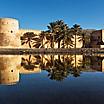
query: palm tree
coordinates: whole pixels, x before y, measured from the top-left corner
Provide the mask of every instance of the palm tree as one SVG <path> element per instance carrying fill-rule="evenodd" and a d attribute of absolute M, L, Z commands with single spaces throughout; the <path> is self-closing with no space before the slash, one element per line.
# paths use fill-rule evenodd
<path fill-rule="evenodd" d="M 45 48 L 45 45 L 48 44 L 52 44 L 50 45 L 52 49 L 52 47 L 54 47 L 52 43 L 53 41 L 53 37 L 49 31 L 41 31 L 41 33 L 39 35 L 39 41 L 36 43 L 39 44 L 40 42 L 40 45 L 41 43 L 40 48 Z"/>
<path fill-rule="evenodd" d="M 62 47 L 61 46 L 61 40 L 63 40 L 65 35 L 65 31 L 66 33 L 68 29 L 69 31 L 69 28 L 67 24 L 65 24 L 63 20 L 58 20 L 54 22 L 52 22 L 47 26 L 48 28 L 48 30 L 51 36 L 50 35 L 51 39 L 50 37 L 52 43 L 53 43 L 52 47 L 54 44 L 54 42 L 58 43 L 58 48 Z M 63 43 L 64 43 L 64 42 L 63 41 Z"/>
<path fill-rule="evenodd" d="M 76 36 L 80 36 L 82 33 L 82 27 L 81 29 L 80 25 L 76 24 L 72 26 L 74 27 L 71 28 L 71 32 L 75 37 L 75 43 L 74 47 L 76 50 Z"/>
<path fill-rule="evenodd" d="M 82 33 L 79 35 L 78 40 L 79 38 L 79 42 L 84 42 L 81 44 L 83 44 L 82 48 L 85 48 L 86 46 L 86 44 L 90 43 L 90 34 L 91 32 L 86 31 L 88 30 L 82 30 Z"/>
<path fill-rule="evenodd" d="M 31 44 L 35 39 L 35 36 L 37 36 L 37 34 L 35 34 L 32 32 L 27 32 L 22 35 L 24 36 L 20 36 L 22 37 L 19 39 L 21 39 L 21 43 L 22 45 L 27 44 L 29 44 L 30 49 L 32 47 Z"/>
<path fill-rule="evenodd" d="M 54 48 L 54 38 L 56 30 L 56 22 L 52 22 L 48 24 L 50 25 L 47 26 L 48 30 L 48 34 L 47 37 L 49 41 L 50 39 L 50 44 L 51 48 Z"/>
<path fill-rule="evenodd" d="M 64 32 L 66 28 L 67 25 L 65 24 L 63 20 L 60 20 L 56 21 L 56 27 L 55 36 L 55 40 L 58 44 L 58 48 L 62 47 L 61 46 L 61 44 L 60 44 L 62 39 L 64 38 Z"/>
<path fill-rule="evenodd" d="M 44 44 L 45 46 L 44 41 L 44 40 L 46 36 L 46 32 L 45 31 L 41 31 L 41 33 L 39 35 L 40 40 L 41 44 L 41 47 L 39 48 L 44 48 Z"/>
<path fill-rule="evenodd" d="M 74 38 L 73 35 L 74 34 L 72 34 L 70 29 L 67 29 L 64 34 L 65 34 L 64 37 L 63 42 L 65 43 L 62 43 L 63 47 L 67 46 L 66 47 L 66 48 L 70 48 L 73 47 L 73 43 L 72 38 Z"/>

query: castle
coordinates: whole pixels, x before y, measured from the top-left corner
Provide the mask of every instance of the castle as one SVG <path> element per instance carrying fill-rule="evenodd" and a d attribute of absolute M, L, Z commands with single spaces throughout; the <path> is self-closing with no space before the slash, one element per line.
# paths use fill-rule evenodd
<path fill-rule="evenodd" d="M 19 21 L 15 19 L 9 18 L 0 18 L 0 48 L 28 48 L 28 44 L 27 46 L 26 44 L 22 46 L 21 43 L 20 37 L 25 33 L 28 32 L 35 32 L 33 33 L 38 34 L 42 31 L 38 30 L 24 29 L 20 29 L 19 26 Z M 82 43 L 80 42 L 77 41 L 79 40 L 76 40 L 77 44 L 76 48 L 77 47 L 78 48 L 82 47 Z M 50 48 L 49 44 L 46 44 L 45 48 Z M 55 44 L 55 48 L 59 47 L 58 46 L 58 44 Z M 75 39 L 72 40 L 75 41 Z M 45 39 L 44 41 L 46 41 Z"/>
<path fill-rule="evenodd" d="M 0 48 L 29 48 L 28 45 L 29 44 L 26 44 L 22 46 L 21 43 L 20 37 L 25 33 L 28 32 L 32 32 L 36 34 L 42 33 L 41 32 L 41 30 L 37 30 L 25 29 L 20 29 L 19 26 L 19 21 L 15 19 L 9 18 L 0 18 Z M 103 44 L 104 38 L 104 30 L 93 30 L 93 31 L 90 36 L 91 36 L 90 42 L 91 41 L 89 46 L 84 47 L 87 48 L 104 48 L 104 42 Z M 83 44 L 83 42 L 79 42 L 78 39 L 78 38 L 77 36 L 76 43 L 76 48 L 82 48 Z M 46 44 L 45 48 L 51 48 L 50 45 L 51 44 Z M 57 42 L 56 44 L 55 42 L 54 48 L 57 48 L 58 46 Z M 86 31 L 90 32 L 92 30 L 88 29 Z M 75 42 L 75 39 L 72 40 Z M 46 41 L 45 39 L 44 42 Z M 72 48 L 74 48 L 73 46 Z"/>
<path fill-rule="evenodd" d="M 33 32 L 37 34 L 38 34 L 42 31 L 37 30 L 33 30 L 23 29 L 19 29 L 19 21 L 15 19 L 9 18 L 0 18 L 0 48 L 3 48 L 1 47 L 6 48 L 22 48 L 21 44 L 20 35 L 21 37 L 24 33 L 29 32 Z"/>

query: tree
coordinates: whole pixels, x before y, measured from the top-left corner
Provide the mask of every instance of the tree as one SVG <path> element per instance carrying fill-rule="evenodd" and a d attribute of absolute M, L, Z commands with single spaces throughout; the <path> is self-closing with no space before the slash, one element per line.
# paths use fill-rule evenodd
<path fill-rule="evenodd" d="M 52 46 L 54 46 L 54 42 L 58 43 L 58 48 L 61 48 L 61 41 L 63 40 L 66 33 L 67 31 L 68 33 L 69 28 L 67 24 L 65 24 L 63 20 L 57 20 L 57 21 L 49 23 L 48 27 L 47 25 L 49 33 L 51 36 L 50 37 L 52 44 Z M 64 40 L 63 42 L 63 47 L 64 45 Z"/>
<path fill-rule="evenodd" d="M 76 48 L 76 37 L 82 35 L 82 27 L 81 29 L 80 25 L 76 24 L 72 26 L 74 27 L 71 28 L 71 32 L 75 37 L 75 41 L 74 48 Z"/>
<path fill-rule="evenodd" d="M 27 32 L 22 35 L 24 36 L 20 36 L 22 37 L 19 39 L 21 39 L 21 43 L 22 45 L 27 44 L 29 44 L 29 48 L 33 47 L 31 45 L 31 43 L 35 40 L 35 36 L 37 36 L 37 34 L 35 34 L 32 32 Z"/>
<path fill-rule="evenodd" d="M 47 40 L 50 40 L 50 44 L 51 48 L 54 48 L 54 38 L 56 30 L 56 22 L 52 22 L 50 23 L 49 23 L 48 27 L 47 25 L 48 31 Z"/>
<path fill-rule="evenodd" d="M 91 32 L 87 30 L 82 30 L 82 32 L 79 36 L 78 38 L 80 43 L 81 41 L 83 45 L 82 48 L 86 48 L 86 45 L 90 43 L 90 34 Z"/>
<path fill-rule="evenodd" d="M 44 48 L 45 47 L 44 44 L 45 46 L 44 42 L 46 35 L 46 31 L 41 31 L 41 33 L 39 35 L 41 45 L 40 48 Z"/>
<path fill-rule="evenodd" d="M 63 47 L 64 49 L 64 47 L 69 48 L 73 47 L 73 43 L 72 38 L 74 38 L 72 33 L 71 35 L 71 31 L 72 30 L 68 29 L 64 32 L 64 37 L 62 45 Z"/>
<path fill-rule="evenodd" d="M 33 43 L 33 47 L 38 48 L 44 48 L 46 43 L 46 41 L 44 44 L 44 40 L 46 36 L 46 31 L 40 31 L 42 32 L 38 35 L 39 36 L 35 38 Z"/>

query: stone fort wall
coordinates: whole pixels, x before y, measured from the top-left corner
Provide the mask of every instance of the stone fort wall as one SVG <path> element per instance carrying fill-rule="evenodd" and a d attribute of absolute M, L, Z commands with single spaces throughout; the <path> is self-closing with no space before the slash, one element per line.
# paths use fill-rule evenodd
<path fill-rule="evenodd" d="M 19 21 L 15 19 L 9 18 L 0 18 L 0 48 L 29 48 L 28 44 L 21 45 L 20 35 L 21 37 L 24 33 L 29 32 L 33 32 L 37 34 L 38 34 L 42 31 L 38 30 L 24 29 L 20 29 L 19 26 Z M 82 47 L 82 43 L 77 41 L 76 47 L 78 48 L 81 48 Z M 46 48 L 50 48 L 50 46 L 48 46 L 48 44 L 44 47 Z M 57 46 L 59 45 L 55 44 L 55 48 L 59 47 Z M 45 39 L 44 41 L 46 41 Z M 74 48 L 73 46 L 72 48 Z"/>

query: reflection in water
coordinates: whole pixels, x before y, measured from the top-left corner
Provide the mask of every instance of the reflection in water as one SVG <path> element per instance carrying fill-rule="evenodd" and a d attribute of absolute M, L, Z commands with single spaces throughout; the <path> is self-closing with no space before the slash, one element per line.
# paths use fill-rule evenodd
<path fill-rule="evenodd" d="M 8 55 L 6 56 L 0 56 L 0 84 L 5 84 L 9 85 L 10 84 L 14 84 L 18 82 L 19 80 L 19 70 L 18 70 L 20 59 L 21 59 L 20 56 L 16 56 Z"/>
<path fill-rule="evenodd" d="M 36 58 L 31 56 L 30 54 L 29 56 L 25 56 L 21 58 L 21 66 L 20 73 L 24 74 L 22 73 L 26 74 L 27 72 L 27 74 L 32 73 L 36 73 L 41 72 L 41 71 L 40 67 L 39 69 L 40 63 L 38 60 L 39 57 Z"/>
<path fill-rule="evenodd" d="M 22 60 L 21 64 L 25 70 L 32 70 L 37 68 L 41 70 L 49 72 L 48 73 L 48 75 L 47 75 L 51 80 L 55 80 L 60 81 L 64 79 L 70 75 L 76 77 L 80 76 L 81 72 L 84 71 L 92 71 L 90 72 L 95 71 L 103 71 L 103 57 L 99 56 L 90 56 L 74 55 L 36 55 L 32 56 L 28 56 L 28 58 L 24 59 L 23 57 Z"/>
<path fill-rule="evenodd" d="M 4 55 L 0 56 L 0 84 L 4 84 L 8 85 L 15 84 L 18 82 L 19 82 L 19 74 L 40 73 L 41 71 L 45 71 L 49 73 L 47 75 L 49 79 L 54 80 L 61 81 L 68 77 L 68 76 L 79 77 L 81 73 L 81 72 L 86 71 L 84 72 L 92 71 L 90 72 L 99 71 L 103 72 L 104 70 L 104 57 L 100 56 L 96 56 L 74 55 L 27 55 L 21 56 L 5 55 L 3 56 Z"/>

